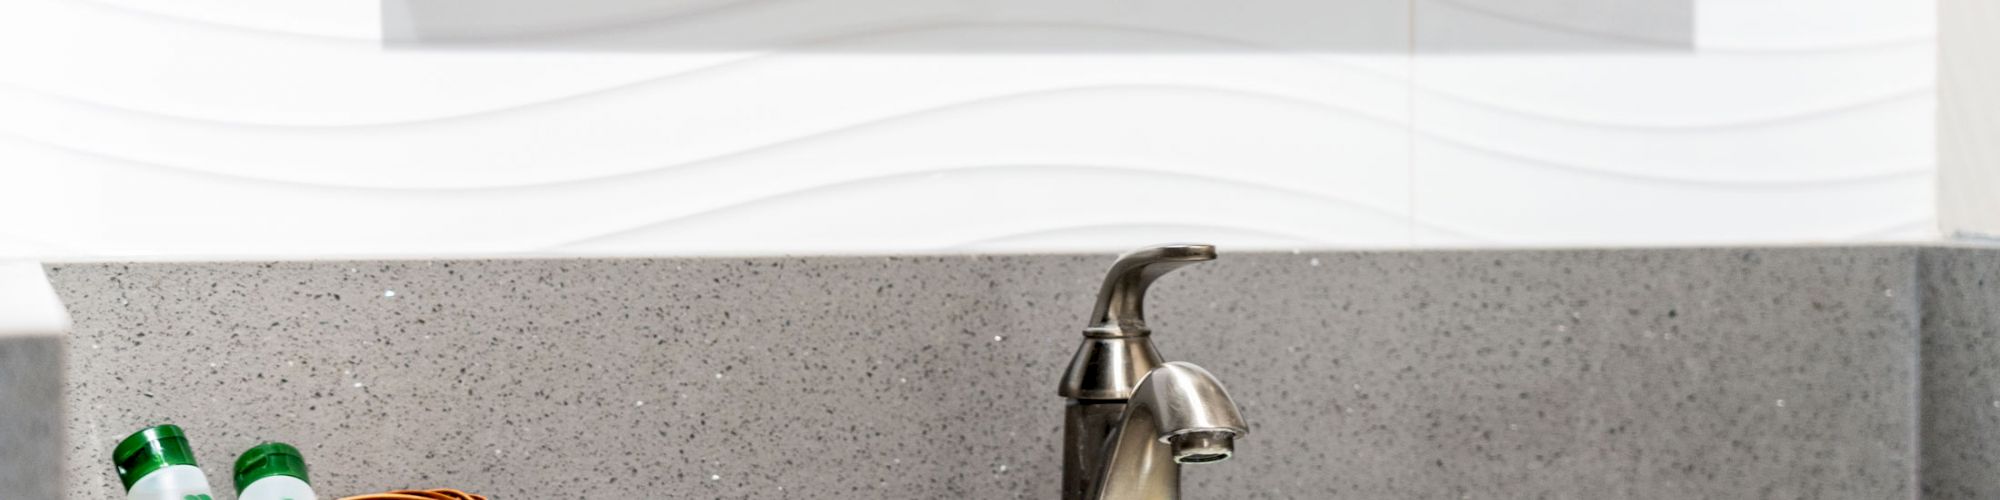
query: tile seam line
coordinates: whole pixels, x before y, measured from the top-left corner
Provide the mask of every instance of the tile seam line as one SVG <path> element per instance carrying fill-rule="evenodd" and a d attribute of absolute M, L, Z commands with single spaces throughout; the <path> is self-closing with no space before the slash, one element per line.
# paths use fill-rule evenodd
<path fill-rule="evenodd" d="M 1907 453 L 1911 457 L 1907 473 L 1909 488 L 1908 497 L 1914 500 L 1922 500 L 1924 487 L 1923 482 L 1924 456 L 1928 448 L 1924 438 L 1926 422 L 1925 415 L 1925 391 L 1924 380 L 1927 369 L 1924 360 L 1924 344 L 1927 319 L 1930 315 L 1932 306 L 1928 293 L 1929 279 L 1933 257 L 1941 248 L 1926 245 L 1915 247 L 1912 257 L 1910 283 L 1914 314 L 1911 339 L 1911 361 L 1909 414 L 1913 420 L 1907 430 L 1911 448 Z"/>

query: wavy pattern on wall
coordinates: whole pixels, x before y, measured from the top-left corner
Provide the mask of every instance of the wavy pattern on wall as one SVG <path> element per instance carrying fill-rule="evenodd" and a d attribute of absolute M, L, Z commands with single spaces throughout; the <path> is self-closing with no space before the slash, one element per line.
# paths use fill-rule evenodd
<path fill-rule="evenodd" d="M 1108 250 L 1167 240 L 1209 240 L 1240 248 L 1686 244 L 1919 239 L 1931 234 L 1931 44 L 1928 24 L 1841 34 L 1837 16 L 1901 19 L 1920 6 L 1890 0 L 1786 1 L 1792 10 L 1740 12 L 1704 1 L 1700 27 L 1736 25 L 1727 16 L 1787 16 L 1821 28 L 1788 42 L 1761 35 L 1701 32 L 1698 54 L 1426 54 L 1428 32 L 1382 34 L 1385 44 L 1415 44 L 1416 55 L 1324 53 L 1162 29 L 1046 24 L 913 26 L 825 37 L 819 44 L 861 44 L 1015 30 L 1053 37 L 1154 37 L 1229 49 L 1182 54 L 883 54 L 776 50 L 742 53 L 383 51 L 367 40 L 367 27 L 285 17 L 281 8 L 235 13 L 222 3 L 128 5 L 108 0 L 25 0 L 0 7 L 0 41 L 10 62 L 0 77 L 0 211 L 0 256 L 312 256 L 494 254 L 722 254 Z M 1469 0 L 1415 1 L 1418 24 L 1443 11 L 1480 16 Z"/>
<path fill-rule="evenodd" d="M 1935 103 L 1933 33 L 1926 6 L 1888 2 L 1844 1 L 1771 9 L 1772 3 L 1701 2 L 1699 52 L 1689 57 L 1636 56 L 1424 55 L 1425 46 L 1452 46 L 1450 32 L 1418 32 L 1415 78 L 1413 183 L 1415 218 L 1490 231 L 1508 241 L 1553 244 L 1767 241 L 1795 242 L 1920 239 L 1932 236 L 1935 163 L 1931 117 Z M 1470 0 L 1419 2 L 1418 18 L 1490 14 L 1490 9 L 1466 8 Z M 1818 30 L 1786 33 L 1788 40 L 1773 39 L 1741 18 L 1775 19 L 1783 15 L 1789 26 L 1818 26 Z M 1418 244 L 1474 244 L 1419 230 Z M 1856 18 L 1889 21 L 1852 24 L 1846 31 L 1830 27 Z"/>

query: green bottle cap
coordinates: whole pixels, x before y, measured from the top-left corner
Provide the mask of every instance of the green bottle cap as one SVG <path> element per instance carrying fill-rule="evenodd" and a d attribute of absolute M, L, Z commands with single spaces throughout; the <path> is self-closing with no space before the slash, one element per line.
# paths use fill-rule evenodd
<path fill-rule="evenodd" d="M 182 429 L 174 425 L 161 425 L 140 430 L 127 437 L 115 447 L 112 459 L 124 487 L 128 490 L 139 480 L 152 472 L 174 465 L 197 466 L 192 448 Z"/>
<path fill-rule="evenodd" d="M 233 473 L 234 485 L 238 494 L 259 479 L 275 476 L 291 476 L 309 484 L 308 473 L 302 454 L 294 447 L 288 444 L 277 442 L 266 442 L 252 447 L 241 454 L 234 464 Z"/>

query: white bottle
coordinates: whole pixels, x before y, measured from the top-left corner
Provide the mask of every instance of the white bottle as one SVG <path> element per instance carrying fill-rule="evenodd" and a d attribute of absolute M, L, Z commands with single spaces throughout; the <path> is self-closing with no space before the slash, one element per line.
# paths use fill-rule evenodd
<path fill-rule="evenodd" d="M 239 493 L 239 500 L 317 500 L 316 495 L 305 481 L 294 477 L 286 476 L 272 476 L 256 481 Z"/>
<path fill-rule="evenodd" d="M 267 442 L 253 447 L 241 454 L 233 466 L 233 477 L 239 500 L 318 500 L 308 482 L 307 470 L 301 453 L 294 447 L 285 443 Z"/>
<path fill-rule="evenodd" d="M 140 430 L 123 440 L 113 451 L 113 461 L 121 480 L 127 491 L 127 500 L 214 500 L 205 475 L 197 466 L 191 447 L 182 430 L 175 425 L 161 425 Z"/>

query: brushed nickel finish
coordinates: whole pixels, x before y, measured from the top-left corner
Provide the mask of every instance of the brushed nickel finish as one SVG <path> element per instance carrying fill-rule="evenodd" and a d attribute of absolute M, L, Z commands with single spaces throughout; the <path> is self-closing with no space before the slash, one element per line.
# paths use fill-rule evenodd
<path fill-rule="evenodd" d="M 1155 349 L 1143 317 L 1145 293 L 1155 280 L 1177 268 L 1217 258 L 1213 245 L 1181 244 L 1146 248 L 1121 255 L 1107 273 L 1082 343 L 1060 383 L 1059 394 L 1068 399 L 1065 418 L 1063 495 L 1066 500 L 1178 500 L 1180 465 L 1226 461 L 1234 452 L 1234 441 L 1249 429 L 1221 384 L 1207 371 L 1186 362 L 1165 362 Z"/>
<path fill-rule="evenodd" d="M 1129 399 L 1140 378 L 1163 362 L 1154 348 L 1143 315 L 1145 295 L 1151 284 L 1167 273 L 1185 266 L 1216 259 L 1213 245 L 1193 244 L 1178 244 L 1145 248 L 1121 255 L 1107 272 L 1096 301 L 1090 324 L 1084 331 L 1085 339 L 1060 383 L 1059 394 L 1070 399 L 1095 400 L 1120 400 Z"/>
<path fill-rule="evenodd" d="M 1247 433 L 1247 426 L 1222 386 L 1210 373 L 1191 363 L 1170 362 L 1154 370 L 1142 381 L 1109 439 L 1103 466 L 1087 498 L 1099 500 L 1172 500 L 1180 498 L 1180 465 L 1219 462 L 1232 456 L 1234 438 Z"/>

